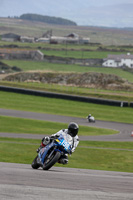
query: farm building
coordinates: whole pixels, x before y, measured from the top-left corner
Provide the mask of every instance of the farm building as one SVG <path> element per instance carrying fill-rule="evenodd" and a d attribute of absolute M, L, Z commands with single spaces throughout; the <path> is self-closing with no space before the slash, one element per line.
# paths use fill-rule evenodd
<path fill-rule="evenodd" d="M 108 55 L 108 57 L 104 59 L 104 61 L 102 65 L 106 67 L 122 67 L 126 66 L 130 68 L 133 68 L 133 55 L 132 55 L 129 53 L 125 54 L 117 55 Z"/>
<path fill-rule="evenodd" d="M 80 37 L 79 40 L 79 44 L 89 44 L 90 40 L 90 38 L 86 38 L 82 37 L 84 38 Z"/>
<path fill-rule="evenodd" d="M 90 42 L 90 38 L 86 38 L 82 37 L 75 33 L 72 33 L 66 36 L 69 44 L 70 41 L 70 44 L 73 40 L 77 41 L 77 44 L 88 44 Z"/>
<path fill-rule="evenodd" d="M 30 60 L 43 60 L 44 56 L 44 54 L 38 50 L 28 50 L 18 49 L 20 50 L 16 49 L 5 49 L 1 48 L 0 51 L 0 58 L 7 59 L 7 60 L 10 59 L 15 59 Z"/>
<path fill-rule="evenodd" d="M 52 36 L 50 39 L 50 43 L 61 44 L 71 43 L 72 44 L 78 44 L 79 43 L 79 39 L 75 38 L 59 37 L 57 36 Z"/>
<path fill-rule="evenodd" d="M 20 39 L 20 41 L 24 43 L 24 42 L 31 43 L 35 42 L 35 41 L 34 37 L 21 36 Z"/>
<path fill-rule="evenodd" d="M 87 38 L 81 37 L 77 34 L 76 33 L 72 33 L 66 36 L 61 37 L 55 36 L 51 36 L 50 41 L 50 43 L 58 43 L 56 44 L 60 43 L 67 44 L 65 43 L 70 44 L 89 44 L 90 40 L 90 38 Z"/>
<path fill-rule="evenodd" d="M 0 35 L 1 40 L 3 41 L 7 41 L 11 42 L 16 41 L 20 41 L 20 35 L 19 35 L 12 33 L 6 33 L 8 34 L 4 34 Z"/>

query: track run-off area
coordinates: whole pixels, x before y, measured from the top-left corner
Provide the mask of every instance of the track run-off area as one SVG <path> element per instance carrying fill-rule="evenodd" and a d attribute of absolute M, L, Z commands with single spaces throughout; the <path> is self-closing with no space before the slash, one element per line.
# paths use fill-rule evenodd
<path fill-rule="evenodd" d="M 15 200 L 19 199 L 23 200 L 46 199 L 52 200 L 53 199 L 69 199 L 80 200 L 84 199 L 97 200 L 133 200 L 133 173 L 115 172 L 96 170 L 80 169 L 61 167 L 53 167 L 47 171 L 43 171 L 42 169 L 34 170 L 30 167 L 32 165 L 24 164 L 6 163 L 0 162 L 0 200 Z M 133 130 L 133 125 L 131 124 L 118 123 L 114 122 L 98 121 L 96 119 L 96 123 L 89 124 L 86 119 L 80 118 L 71 117 L 30 112 L 11 110 L 4 109 L 0 109 L 0 115 L 24 118 L 34 119 L 57 122 L 68 123 L 72 121 L 76 122 L 80 125 L 88 126 L 92 126 L 102 128 L 114 129 L 119 131 L 119 133 L 114 135 L 98 136 L 79 136 L 79 140 L 114 141 L 133 141 L 133 137 L 131 137 L 131 133 Z M 6 133 L 0 133 L 0 137 L 28 138 L 42 139 L 42 135 L 28 134 Z"/>

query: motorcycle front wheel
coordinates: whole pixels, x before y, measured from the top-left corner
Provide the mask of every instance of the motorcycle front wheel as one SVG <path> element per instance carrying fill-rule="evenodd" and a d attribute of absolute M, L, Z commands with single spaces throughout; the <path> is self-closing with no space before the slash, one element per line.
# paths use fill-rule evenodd
<path fill-rule="evenodd" d="M 37 169 L 41 166 L 37 163 L 38 154 L 33 161 L 31 165 L 33 169 Z"/>
<path fill-rule="evenodd" d="M 50 159 L 46 159 L 43 165 L 43 170 L 47 170 L 51 168 L 59 159 L 61 155 L 61 153 L 57 151 L 58 152 L 54 152 L 54 153 L 51 157 Z"/>

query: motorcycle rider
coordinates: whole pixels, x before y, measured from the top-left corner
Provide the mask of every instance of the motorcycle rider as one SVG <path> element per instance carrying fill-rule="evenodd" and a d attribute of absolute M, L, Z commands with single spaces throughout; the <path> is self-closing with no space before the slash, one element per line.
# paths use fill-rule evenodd
<path fill-rule="evenodd" d="M 95 122 L 95 121 L 94 117 L 90 114 L 86 117 L 88 120 L 88 122 Z"/>
<path fill-rule="evenodd" d="M 65 140 L 71 145 L 72 145 L 71 155 L 74 152 L 79 142 L 79 139 L 77 134 L 78 134 L 79 127 L 77 123 L 73 122 L 71 122 L 68 126 L 68 128 L 67 129 L 63 129 L 54 134 L 51 135 L 51 137 L 45 136 L 47 137 L 42 138 L 41 146 L 37 149 L 37 152 L 39 152 L 41 148 L 45 147 L 48 144 L 54 139 L 58 138 L 61 134 L 62 134 Z M 59 160 L 58 163 L 63 164 L 67 164 L 68 162 L 68 155 L 66 154 L 64 155 L 62 155 Z"/>

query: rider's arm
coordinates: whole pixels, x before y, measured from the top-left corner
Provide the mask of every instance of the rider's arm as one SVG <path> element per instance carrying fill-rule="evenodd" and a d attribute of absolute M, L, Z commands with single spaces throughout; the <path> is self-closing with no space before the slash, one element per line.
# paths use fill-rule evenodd
<path fill-rule="evenodd" d="M 75 138 L 74 136 L 73 148 L 72 147 L 72 152 L 74 152 L 79 143 L 79 139 L 77 135 Z"/>
<path fill-rule="evenodd" d="M 53 134 L 52 134 L 50 138 L 52 139 L 57 138 L 61 135 L 59 134 L 62 134 L 62 130 L 58 131 L 57 133 Z"/>

